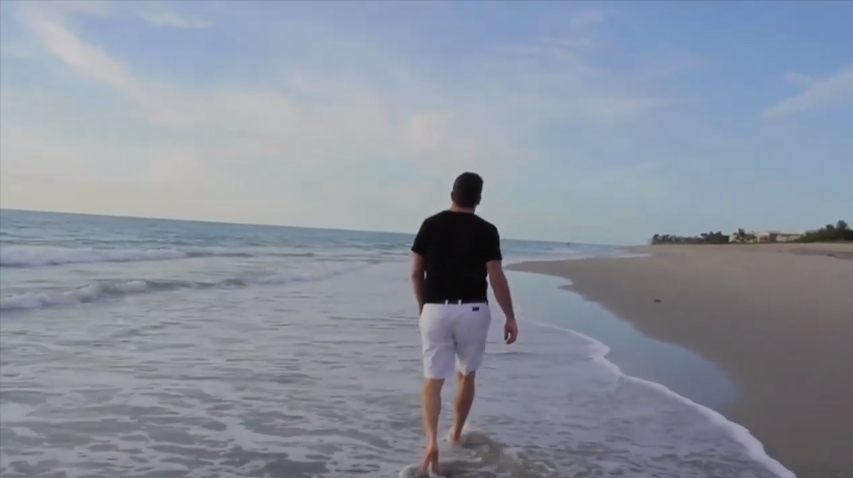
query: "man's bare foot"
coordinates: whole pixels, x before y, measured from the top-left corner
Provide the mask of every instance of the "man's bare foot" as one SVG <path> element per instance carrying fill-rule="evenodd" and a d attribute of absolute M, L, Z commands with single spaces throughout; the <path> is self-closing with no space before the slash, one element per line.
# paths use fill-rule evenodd
<path fill-rule="evenodd" d="M 448 437 L 448 441 L 453 444 L 459 445 L 463 443 L 462 430 L 457 430 L 455 426 L 449 431 Z"/>
<path fill-rule="evenodd" d="M 430 471 L 436 474 L 440 473 L 438 459 L 439 461 L 439 450 L 436 443 L 428 446 L 426 451 L 426 455 L 421 465 L 424 470 Z"/>

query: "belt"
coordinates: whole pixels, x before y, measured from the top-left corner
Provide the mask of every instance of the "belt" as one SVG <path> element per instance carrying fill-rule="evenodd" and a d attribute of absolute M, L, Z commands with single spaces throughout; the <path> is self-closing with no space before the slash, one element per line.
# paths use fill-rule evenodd
<path fill-rule="evenodd" d="M 480 298 L 476 299 L 447 299 L 429 300 L 424 303 L 439 304 L 460 304 L 483 303 L 488 303 L 487 299 Z"/>

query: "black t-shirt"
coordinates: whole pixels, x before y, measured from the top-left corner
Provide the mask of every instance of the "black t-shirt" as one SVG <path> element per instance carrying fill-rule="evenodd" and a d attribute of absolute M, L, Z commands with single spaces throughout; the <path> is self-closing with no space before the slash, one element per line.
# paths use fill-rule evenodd
<path fill-rule="evenodd" d="M 424 301 L 428 303 L 449 300 L 487 301 L 487 262 L 502 259 L 499 233 L 494 225 L 474 214 L 446 210 L 427 218 L 422 224 L 410 250 L 424 257 L 424 265 L 426 274 Z"/>

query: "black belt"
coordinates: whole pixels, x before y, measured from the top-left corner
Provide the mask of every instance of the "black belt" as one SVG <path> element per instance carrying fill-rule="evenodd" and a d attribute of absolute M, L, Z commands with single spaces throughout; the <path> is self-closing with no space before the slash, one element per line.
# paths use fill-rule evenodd
<path fill-rule="evenodd" d="M 428 300 L 424 303 L 437 304 L 460 304 L 483 303 L 488 303 L 488 300 L 483 298 L 479 298 L 475 299 L 448 299 Z"/>

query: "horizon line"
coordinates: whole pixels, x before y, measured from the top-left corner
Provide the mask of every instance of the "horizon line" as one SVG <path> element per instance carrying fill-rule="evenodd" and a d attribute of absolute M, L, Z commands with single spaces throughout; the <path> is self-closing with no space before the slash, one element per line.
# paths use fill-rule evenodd
<path fill-rule="evenodd" d="M 370 233 L 407 235 L 414 236 L 415 232 L 385 231 L 339 228 L 306 226 L 279 224 L 263 223 L 216 221 L 216 220 L 158 217 L 135 215 L 103 214 L 49 210 L 0 207 L 0 211 L 6 211 L 30 213 L 60 214 L 82 216 L 115 218 L 122 219 L 144 219 L 164 221 L 182 222 L 223 225 L 247 226 L 281 228 L 291 228 L 327 231 Z M 506 240 L 514 241 L 537 242 L 555 244 L 570 244 L 575 242 L 569 241 L 552 241 L 532 239 L 518 239 L 506 237 Z M 592 244 L 619 247 L 630 247 L 634 245 Z M 586 244 L 578 242 L 576 244 Z"/>

